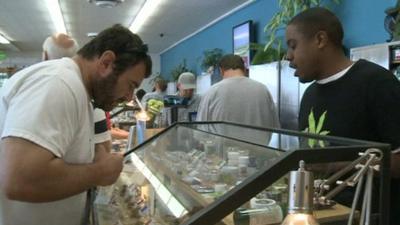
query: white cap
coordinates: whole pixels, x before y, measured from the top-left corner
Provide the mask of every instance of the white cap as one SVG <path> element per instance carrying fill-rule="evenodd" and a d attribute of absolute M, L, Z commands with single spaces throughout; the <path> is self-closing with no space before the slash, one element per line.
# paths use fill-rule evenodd
<path fill-rule="evenodd" d="M 180 75 L 178 79 L 178 84 L 180 84 L 183 89 L 195 89 L 196 87 L 196 78 L 194 74 L 189 72 L 185 72 L 181 74 Z"/>

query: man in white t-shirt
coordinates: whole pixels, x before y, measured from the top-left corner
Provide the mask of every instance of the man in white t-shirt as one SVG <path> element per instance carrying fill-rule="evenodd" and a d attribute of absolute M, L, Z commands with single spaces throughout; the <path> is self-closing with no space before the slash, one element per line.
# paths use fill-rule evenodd
<path fill-rule="evenodd" d="M 59 59 L 65 57 L 73 57 L 79 49 L 78 43 L 73 38 L 66 34 L 62 33 L 56 33 L 46 38 L 42 46 L 43 52 L 42 51 L 43 61 L 50 60 Z M 110 151 L 111 147 L 111 136 L 109 131 L 108 131 L 106 119 L 104 111 L 98 108 L 94 109 L 94 118 L 95 126 L 94 124 L 95 133 L 95 137 L 94 139 L 96 144 L 104 144 Z"/>
<path fill-rule="evenodd" d="M 132 92 L 151 71 L 151 60 L 147 53 L 147 47 L 139 37 L 120 25 L 116 25 L 103 31 L 88 43 L 72 58 L 65 58 L 38 63 L 14 74 L 0 91 L 0 225 L 79 225 L 83 219 L 86 198 L 85 191 L 92 187 L 109 185 L 115 182 L 122 169 L 123 155 L 106 152 L 104 148 L 94 149 L 93 106 L 109 111 L 120 102 L 131 100 Z"/>

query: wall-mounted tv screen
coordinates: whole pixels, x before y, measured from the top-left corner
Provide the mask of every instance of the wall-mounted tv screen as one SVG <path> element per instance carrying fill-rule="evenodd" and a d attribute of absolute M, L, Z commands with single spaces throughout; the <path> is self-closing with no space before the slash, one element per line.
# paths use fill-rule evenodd
<path fill-rule="evenodd" d="M 249 66 L 252 59 L 252 52 L 250 49 L 250 43 L 254 42 L 254 35 L 253 22 L 250 20 L 233 27 L 233 53 L 242 57 L 246 65 L 246 69 Z"/>

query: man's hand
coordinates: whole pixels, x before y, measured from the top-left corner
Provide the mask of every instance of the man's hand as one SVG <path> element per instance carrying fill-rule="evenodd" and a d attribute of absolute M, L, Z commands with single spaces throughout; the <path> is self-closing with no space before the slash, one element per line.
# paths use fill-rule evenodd
<path fill-rule="evenodd" d="M 104 186 L 110 185 L 114 183 L 118 178 L 122 170 L 123 166 L 123 154 L 119 153 L 110 153 L 105 150 L 106 149 L 101 148 L 97 150 L 96 149 L 94 163 L 99 172 L 98 175 L 99 175 L 97 185 Z"/>

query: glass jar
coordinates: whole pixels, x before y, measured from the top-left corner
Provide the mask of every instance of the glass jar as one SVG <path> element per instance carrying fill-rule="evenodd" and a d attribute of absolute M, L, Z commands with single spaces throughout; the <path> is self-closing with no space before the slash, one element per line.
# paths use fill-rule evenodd
<path fill-rule="evenodd" d="M 257 225 L 276 224 L 282 222 L 283 216 L 281 208 L 276 202 L 275 200 L 264 198 L 252 198 L 250 201 L 250 206 L 253 212 L 249 214 L 250 218 L 250 222 L 249 225 Z"/>

